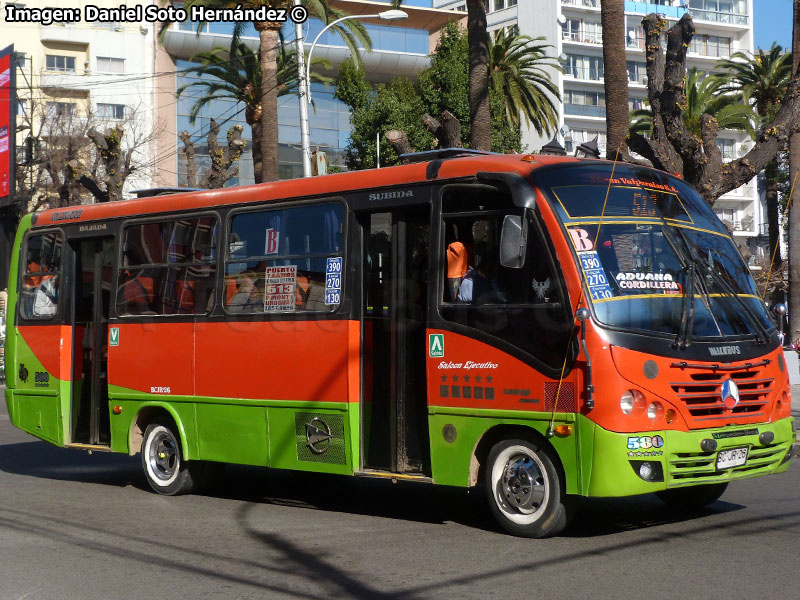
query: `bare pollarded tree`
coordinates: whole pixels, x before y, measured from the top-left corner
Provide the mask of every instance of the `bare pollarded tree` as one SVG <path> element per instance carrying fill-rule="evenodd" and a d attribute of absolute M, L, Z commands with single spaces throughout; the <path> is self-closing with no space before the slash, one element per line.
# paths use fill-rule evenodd
<path fill-rule="evenodd" d="M 125 182 L 134 173 L 145 174 L 153 168 L 142 152 L 154 140 L 153 130 L 146 131 L 137 115 L 138 111 L 132 109 L 121 119 L 103 118 L 89 111 L 89 107 L 70 103 L 53 103 L 48 105 L 34 107 L 27 124 L 31 132 L 26 152 L 17 157 L 17 197 L 24 198 L 23 212 L 34 212 L 42 209 L 120 200 Z"/>
<path fill-rule="evenodd" d="M 684 120 L 683 113 L 687 105 L 685 89 L 686 71 L 686 54 L 695 31 L 691 16 L 687 13 L 667 31 L 667 20 L 656 14 L 647 15 L 642 22 L 646 36 L 648 96 L 653 116 L 652 132 L 647 136 L 633 132 L 628 139 L 628 145 L 631 150 L 644 157 L 659 169 L 682 176 L 710 205 L 722 195 L 751 181 L 786 144 L 791 134 L 800 129 L 800 80 L 796 71 L 773 119 L 761 128 L 753 148 L 739 159 L 723 163 L 721 152 L 716 143 L 719 125 L 713 116 L 705 113 L 701 118 L 700 134 L 693 133 Z M 666 54 L 662 48 L 661 40 L 665 34 L 667 43 Z"/>
<path fill-rule="evenodd" d="M 218 138 L 221 127 L 215 120 L 211 118 L 207 140 L 210 160 L 210 167 L 206 169 L 199 183 L 200 187 L 210 189 L 222 188 L 227 181 L 239 174 L 238 160 L 245 148 L 245 143 L 241 138 L 243 129 L 241 125 L 236 125 L 228 129 L 226 147 L 219 147 Z M 197 162 L 195 154 L 194 142 L 188 132 L 184 131 L 179 134 L 184 147 L 180 150 L 186 156 L 187 166 L 187 187 L 197 187 Z"/>

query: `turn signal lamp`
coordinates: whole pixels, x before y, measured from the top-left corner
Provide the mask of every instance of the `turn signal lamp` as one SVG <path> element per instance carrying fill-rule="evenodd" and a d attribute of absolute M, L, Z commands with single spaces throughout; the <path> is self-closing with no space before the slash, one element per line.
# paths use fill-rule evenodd
<path fill-rule="evenodd" d="M 571 435 L 573 430 L 571 425 L 566 424 L 562 424 L 555 427 L 554 430 L 555 434 L 560 437 L 566 437 Z"/>
<path fill-rule="evenodd" d="M 113 414 L 118 415 L 122 413 L 124 411 L 123 410 L 122 406 L 118 405 L 115 405 L 112 410 Z"/>
<path fill-rule="evenodd" d="M 629 390 L 623 393 L 620 399 L 620 407 L 623 413 L 627 415 L 633 414 L 634 412 L 641 413 L 646 405 L 646 400 L 643 393 L 638 390 L 632 389 L 634 390 Z"/>
<path fill-rule="evenodd" d="M 791 393 L 788 387 L 783 392 L 777 403 L 777 408 L 779 412 L 786 408 L 791 406 Z"/>
<path fill-rule="evenodd" d="M 671 424 L 674 420 L 676 415 L 675 411 L 672 409 L 668 409 L 665 414 L 665 420 L 667 424 Z"/>

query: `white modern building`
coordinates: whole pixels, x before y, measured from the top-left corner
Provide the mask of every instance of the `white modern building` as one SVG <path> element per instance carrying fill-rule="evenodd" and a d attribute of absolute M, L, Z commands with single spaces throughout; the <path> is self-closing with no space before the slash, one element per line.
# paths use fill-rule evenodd
<path fill-rule="evenodd" d="M 560 121 L 563 127 L 560 141 L 571 154 L 579 144 L 597 137 L 601 151 L 606 151 L 605 105 L 602 48 L 603 35 L 600 12 L 600 0 L 485 0 L 489 29 L 510 28 L 532 37 L 542 36 L 553 46 L 552 54 L 561 58 L 565 72 L 551 71 L 551 76 L 558 84 L 562 94 Z M 711 71 L 719 60 L 739 51 L 753 52 L 753 0 L 654 0 L 649 2 L 625 1 L 630 109 L 641 108 L 647 97 L 644 32 L 641 26 L 642 17 L 650 13 L 663 14 L 671 25 L 689 11 L 697 30 L 688 53 L 687 66 L 703 71 Z M 720 198 L 713 207 L 720 217 L 730 222 L 737 237 L 757 237 L 766 218 L 755 180 Z M 717 138 L 725 161 L 742 156 L 753 144 L 744 132 L 724 131 Z M 523 132 L 523 143 L 535 151 L 548 141 L 531 129 Z M 434 7 L 466 11 L 464 0 L 434 0 Z"/>

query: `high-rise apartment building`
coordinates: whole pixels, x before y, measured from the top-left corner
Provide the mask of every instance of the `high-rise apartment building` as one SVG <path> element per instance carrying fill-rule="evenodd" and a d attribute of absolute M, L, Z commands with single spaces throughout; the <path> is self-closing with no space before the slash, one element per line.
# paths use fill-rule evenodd
<path fill-rule="evenodd" d="M 603 154 L 606 149 L 605 104 L 602 49 L 603 35 L 600 13 L 600 0 L 486 0 L 488 29 L 509 28 L 532 37 L 543 36 L 552 47 L 551 55 L 560 57 L 564 69 L 563 74 L 551 69 L 551 76 L 558 84 L 563 101 L 560 107 L 560 122 L 564 127 L 558 138 L 570 154 L 580 144 L 596 137 Z M 625 22 L 630 109 L 642 108 L 647 99 L 644 32 L 641 26 L 642 17 L 650 13 L 663 14 L 671 25 L 689 11 L 697 29 L 688 52 L 687 67 L 710 72 L 719 60 L 739 51 L 753 52 L 753 0 L 657 0 L 649 2 L 625 1 Z M 766 215 L 754 180 L 722 197 L 715 204 L 714 209 L 721 218 L 730 222 L 737 237 L 757 237 Z M 753 144 L 745 132 L 723 131 L 717 139 L 725 161 L 742 156 Z M 537 150 L 549 140 L 529 129 L 523 132 L 523 141 L 532 150 Z M 466 11 L 464 0 L 434 0 L 434 7 Z"/>

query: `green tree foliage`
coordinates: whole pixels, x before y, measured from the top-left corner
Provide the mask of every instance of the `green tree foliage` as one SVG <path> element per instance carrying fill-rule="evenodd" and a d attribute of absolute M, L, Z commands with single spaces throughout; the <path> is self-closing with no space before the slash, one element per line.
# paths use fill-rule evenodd
<path fill-rule="evenodd" d="M 470 147 L 469 70 L 469 51 L 466 34 L 453 23 L 444 28 L 429 68 L 421 71 L 417 84 L 399 76 L 389 84 L 372 85 L 365 80 L 363 72 L 348 61 L 341 66 L 337 83 L 336 98 L 347 104 L 351 111 L 351 142 L 347 150 L 347 165 L 352 169 L 376 167 L 377 134 L 381 135 L 381 166 L 398 164 L 398 157 L 382 136 L 388 131 L 396 128 L 407 133 L 410 144 L 419 151 L 435 148 L 435 139 L 422 125 L 422 117 L 426 112 L 437 119 L 446 109 L 460 120 L 462 142 L 466 147 Z M 490 101 L 493 151 L 507 153 L 522 152 L 519 118 L 514 122 L 507 117 L 508 109 L 504 84 L 490 86 Z M 508 74 L 502 66 L 492 72 Z"/>
<path fill-rule="evenodd" d="M 431 115 L 438 118 L 444 110 L 448 110 L 460 121 L 462 142 L 465 146 L 469 146 L 470 138 L 470 113 L 468 89 L 469 85 L 469 49 L 467 35 L 459 29 L 455 23 L 451 23 L 441 30 L 441 36 L 435 51 L 431 56 L 431 64 L 429 68 L 422 71 L 419 76 L 419 89 L 424 103 Z"/>
<path fill-rule="evenodd" d="M 381 165 L 399 164 L 398 156 L 382 136 L 391 129 L 400 129 L 406 132 L 412 145 L 416 148 L 430 149 L 433 145 L 433 137 L 421 123 L 425 108 L 416 85 L 404 77 L 397 77 L 390 83 L 373 86 L 366 81 L 363 70 L 349 60 L 340 66 L 336 97 L 351 107 L 351 140 L 346 151 L 346 162 L 349 169 L 374 168 L 377 164 L 377 136 L 381 136 Z"/>
<path fill-rule="evenodd" d="M 721 60 L 716 67 L 717 74 L 727 82 L 722 90 L 741 93 L 745 99 L 753 102 L 759 116 L 765 118 L 771 108 L 780 104 L 785 94 L 791 75 L 791 54 L 784 53 L 782 47 L 774 43 L 768 51 L 759 49 L 755 55 L 736 51 L 729 59 Z"/>
<path fill-rule="evenodd" d="M 752 106 L 742 103 L 741 93 L 724 93 L 726 80 L 711 75 L 701 79 L 699 72 L 694 67 L 688 70 L 685 80 L 686 102 L 682 114 L 684 123 L 689 131 L 699 138 L 701 133 L 701 119 L 704 114 L 709 114 L 717 120 L 719 129 L 746 131 L 754 138 L 755 134 L 754 124 L 758 121 L 757 115 Z M 648 134 L 652 129 L 652 114 L 649 108 L 631 111 L 631 133 Z"/>
<path fill-rule="evenodd" d="M 543 43 L 544 37 L 531 38 L 525 35 L 511 35 L 502 28 L 494 39 L 490 39 L 489 48 L 490 79 L 493 95 L 504 100 L 506 118 L 519 128 L 521 112 L 527 124 L 533 126 L 537 133 L 550 135 L 558 128 L 558 111 L 554 102 L 562 100 L 558 87 L 552 80 L 545 69 L 548 67 L 560 71 L 558 63 L 547 55 L 547 49 L 553 46 Z"/>

